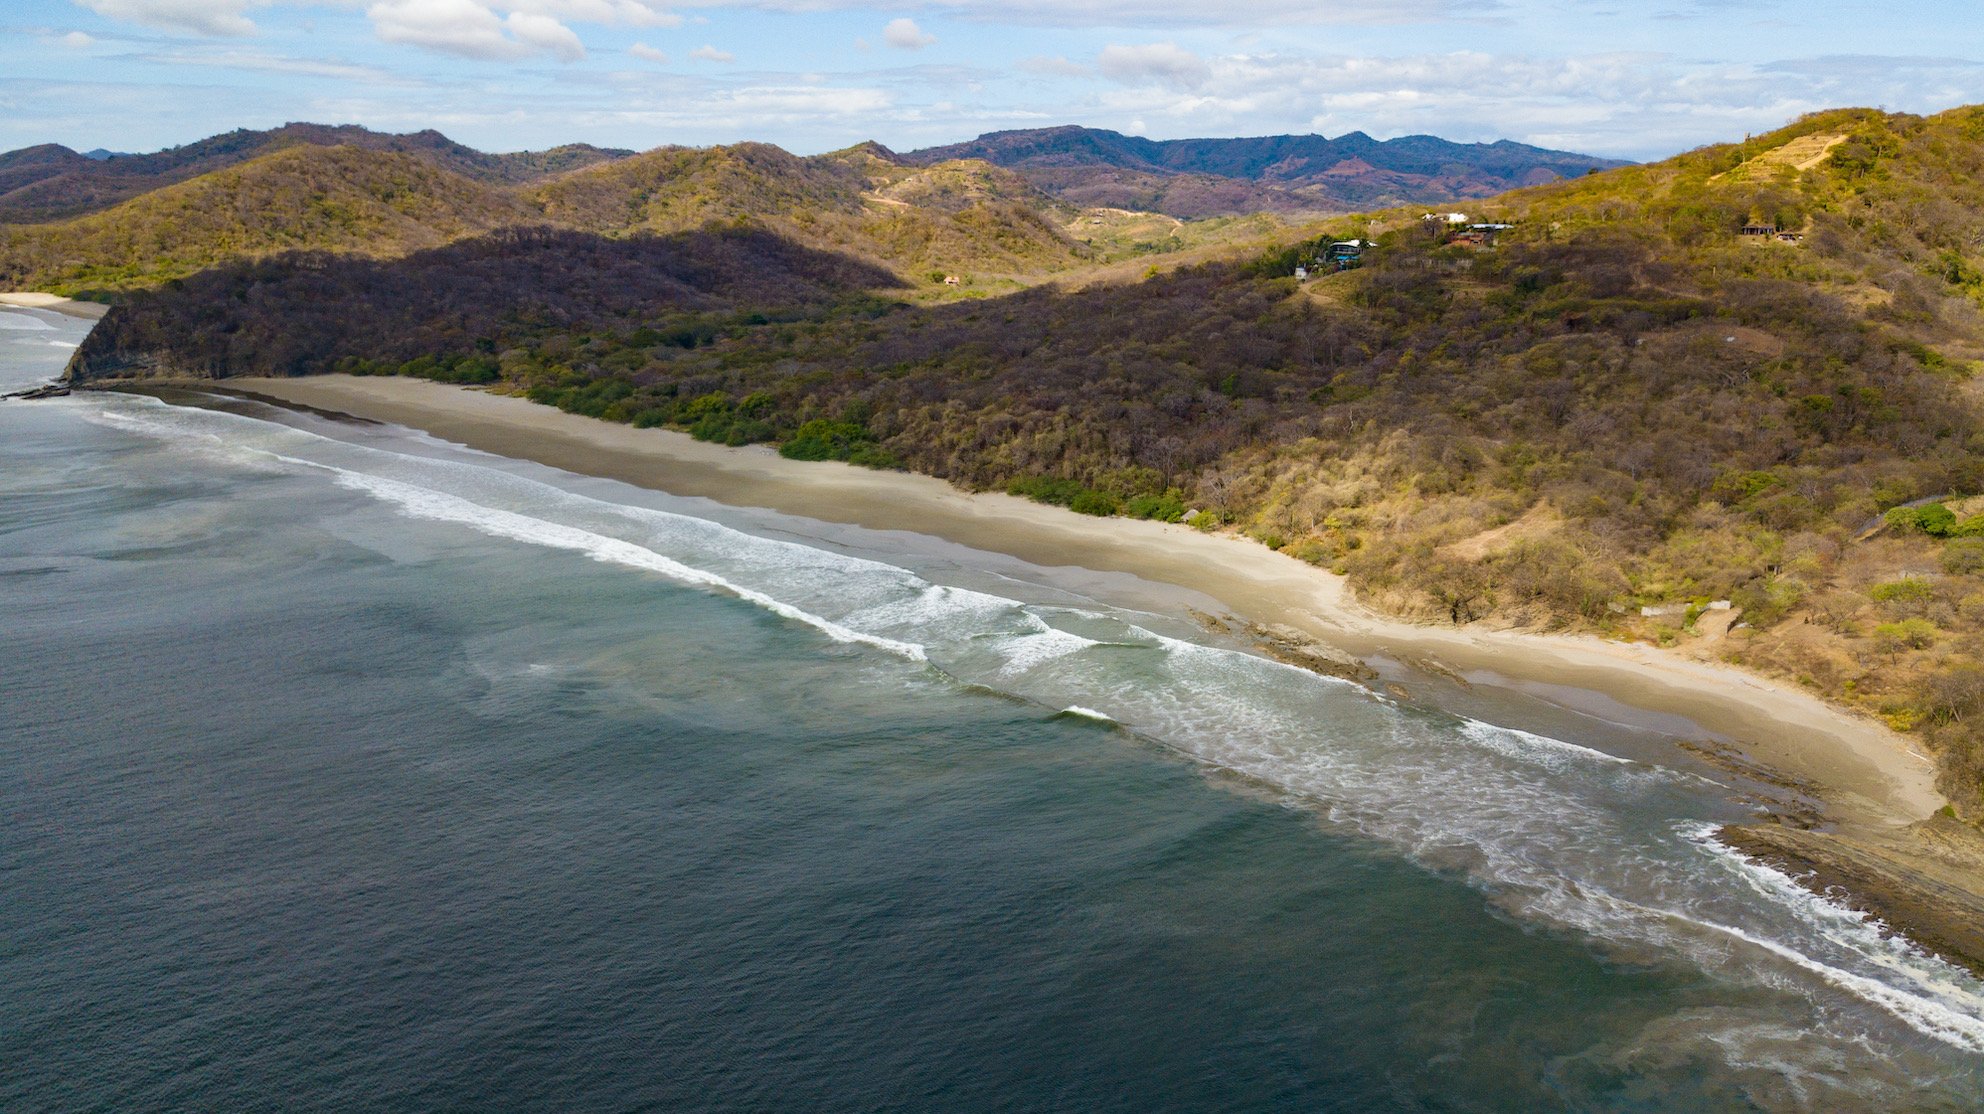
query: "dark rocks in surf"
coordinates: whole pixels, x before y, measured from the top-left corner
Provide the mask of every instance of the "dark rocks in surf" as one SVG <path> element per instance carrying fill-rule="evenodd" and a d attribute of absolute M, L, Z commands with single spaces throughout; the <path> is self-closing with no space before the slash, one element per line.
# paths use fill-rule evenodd
<path fill-rule="evenodd" d="M 1812 892 L 1843 904 L 1877 921 L 1884 931 L 1897 934 L 1949 962 L 1984 978 L 1984 901 L 1970 885 L 1984 868 L 1984 834 L 1940 815 L 1905 828 L 1860 832 L 1821 832 L 1774 824 L 1723 827 L 1716 838 L 1741 854 L 1783 872 Z"/>

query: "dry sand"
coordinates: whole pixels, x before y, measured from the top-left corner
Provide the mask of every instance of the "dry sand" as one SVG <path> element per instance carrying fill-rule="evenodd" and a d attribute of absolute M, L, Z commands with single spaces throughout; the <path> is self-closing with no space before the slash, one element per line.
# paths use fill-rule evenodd
<path fill-rule="evenodd" d="M 683 495 L 875 529 L 912 531 L 1042 566 L 1124 573 L 1208 595 L 1245 620 L 1292 627 L 1354 655 L 1429 661 L 1475 680 L 1491 678 L 1532 693 L 1547 690 L 1574 707 L 1579 689 L 1650 714 L 1681 717 L 1732 741 L 1748 760 L 1816 785 L 1830 821 L 1850 827 L 1901 825 L 1924 818 L 1945 803 L 1934 788 L 1932 764 L 1910 742 L 1875 721 L 1843 712 L 1804 692 L 1730 667 L 1693 661 L 1651 647 L 1583 637 L 1422 626 L 1377 616 L 1350 599 L 1342 579 L 1247 540 L 1156 522 L 1085 516 L 1001 494 L 968 494 L 932 477 L 783 459 L 764 447 L 733 448 L 704 443 L 677 432 L 639 429 L 560 412 L 523 399 L 418 380 L 333 375 L 296 379 L 234 379 L 224 386 L 276 401 L 414 427 L 473 448 Z"/>
<path fill-rule="evenodd" d="M 0 293 L 0 304 L 28 308 L 43 309 L 89 320 L 100 320 L 108 311 L 109 307 L 99 303 L 77 301 L 57 295 L 33 292 L 17 292 L 13 293 Z"/>

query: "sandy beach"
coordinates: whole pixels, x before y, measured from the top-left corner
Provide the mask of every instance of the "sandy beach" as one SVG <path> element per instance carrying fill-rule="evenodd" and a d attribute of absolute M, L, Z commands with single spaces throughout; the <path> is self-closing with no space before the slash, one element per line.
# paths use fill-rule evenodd
<path fill-rule="evenodd" d="M 764 446 L 733 448 L 696 441 L 683 433 L 631 427 L 568 414 L 515 397 L 418 380 L 331 375 L 304 379 L 229 379 L 225 388 L 284 403 L 418 428 L 473 448 L 669 492 L 874 529 L 907 530 L 1041 566 L 1122 573 L 1203 593 L 1242 621 L 1291 627 L 1349 654 L 1425 662 L 1477 682 L 1502 683 L 1577 707 L 1583 694 L 1656 716 L 1679 717 L 1730 741 L 1747 760 L 1815 786 L 1827 806 L 1826 820 L 1845 828 L 1901 826 L 1922 820 L 1942 805 L 1930 762 L 1912 743 L 1877 722 L 1831 707 L 1809 694 L 1730 667 L 1693 661 L 1650 647 L 1585 637 L 1431 627 L 1391 620 L 1356 605 L 1339 577 L 1246 540 L 1153 521 L 1090 517 L 1002 494 L 966 493 L 932 477 L 783 459 Z"/>
<path fill-rule="evenodd" d="M 0 305 L 36 309 L 42 309 L 88 320 L 99 320 L 108 312 L 109 306 L 99 303 L 78 301 L 57 295 L 37 292 L 16 292 L 12 293 L 0 293 Z"/>

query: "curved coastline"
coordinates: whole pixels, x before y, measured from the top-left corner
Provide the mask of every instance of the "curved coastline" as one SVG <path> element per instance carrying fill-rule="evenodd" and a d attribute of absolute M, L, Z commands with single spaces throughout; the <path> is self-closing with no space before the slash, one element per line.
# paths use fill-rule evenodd
<path fill-rule="evenodd" d="M 1210 597 L 1241 625 L 1314 640 L 1321 652 L 1405 662 L 1467 682 L 1500 685 L 1581 711 L 1581 700 L 1657 720 L 1678 718 L 1729 743 L 1715 750 L 1745 776 L 1782 779 L 1824 806 L 1817 817 L 1774 816 L 1756 828 L 1729 829 L 1724 840 L 1823 891 L 1845 889 L 1850 903 L 1965 967 L 1984 973 L 1984 956 L 1956 944 L 1969 938 L 1953 928 L 1980 916 L 1976 885 L 1951 886 L 1950 878 L 1984 878 L 1984 853 L 1970 857 L 1971 832 L 1934 816 L 1943 803 L 1929 758 L 1884 724 L 1828 705 L 1810 693 L 1731 667 L 1589 636 L 1427 626 L 1388 618 L 1353 601 L 1341 577 L 1241 538 L 1151 521 L 1092 517 L 998 493 L 967 493 L 933 477 L 784 459 L 765 446 L 716 446 L 674 431 L 636 428 L 558 411 L 517 397 L 420 380 L 334 375 L 292 379 L 247 378 L 175 384 L 236 393 L 281 405 L 412 427 L 471 448 L 689 497 L 877 530 L 908 531 L 1050 569 L 1124 574 Z M 1825 828 L 1796 842 L 1744 835 L 1815 821 Z M 1867 882 L 1869 843 L 1878 844 L 1887 870 L 1879 883 Z M 1908 883 L 1926 871 L 1943 881 L 1930 889 Z M 1950 841 L 1966 849 L 1951 865 Z M 175 385 L 147 379 L 145 389 Z"/>

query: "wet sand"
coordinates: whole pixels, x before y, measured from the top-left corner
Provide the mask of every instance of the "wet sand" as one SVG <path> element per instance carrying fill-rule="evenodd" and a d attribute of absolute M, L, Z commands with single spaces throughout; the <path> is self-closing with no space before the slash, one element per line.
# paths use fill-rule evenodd
<path fill-rule="evenodd" d="M 91 320 L 99 320 L 107 313 L 110 307 L 99 303 L 78 301 L 57 295 L 31 292 L 18 293 L 0 293 L 0 305 L 48 310 L 70 316 Z"/>
<path fill-rule="evenodd" d="M 418 428 L 473 448 L 687 496 L 875 529 L 912 531 L 1041 566 L 1123 573 L 1200 592 L 1243 621 L 1287 627 L 1353 655 L 1421 662 L 1476 682 L 1498 683 L 1573 707 L 1588 703 L 1638 711 L 1658 720 L 1679 717 L 1729 741 L 1746 761 L 1807 785 L 1826 804 L 1825 821 L 1846 828 L 1890 828 L 1921 821 L 1944 803 L 1934 787 L 1932 763 L 1911 742 L 1877 722 L 1833 708 L 1810 694 L 1727 666 L 1692 661 L 1648 646 L 1582 637 L 1423 626 L 1384 617 L 1356 604 L 1339 577 L 1244 539 L 1155 522 L 1085 516 L 1001 494 L 967 493 L 932 477 L 783 459 L 764 446 L 734 448 L 699 442 L 682 433 L 631 427 L 568 414 L 515 397 L 419 380 L 332 375 L 297 379 L 231 379 L 224 388 L 276 401 Z"/>

